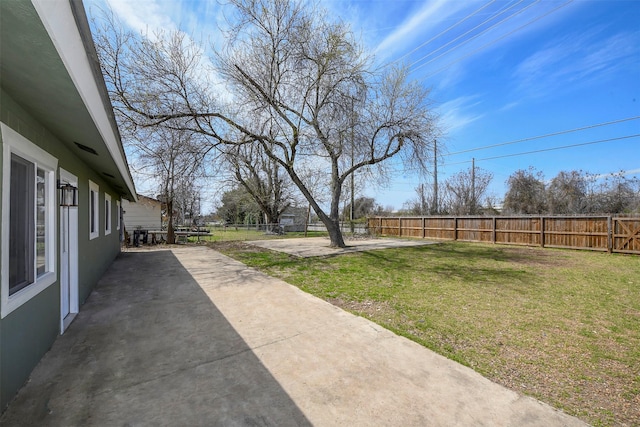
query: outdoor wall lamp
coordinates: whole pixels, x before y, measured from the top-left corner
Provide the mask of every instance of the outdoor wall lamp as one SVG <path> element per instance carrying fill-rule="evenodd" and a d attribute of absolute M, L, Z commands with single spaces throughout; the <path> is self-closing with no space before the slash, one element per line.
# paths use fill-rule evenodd
<path fill-rule="evenodd" d="M 69 207 L 78 207 L 78 196 L 77 198 L 78 189 L 72 185 L 68 183 L 63 184 L 58 181 L 58 187 L 61 191 L 60 206 Z"/>

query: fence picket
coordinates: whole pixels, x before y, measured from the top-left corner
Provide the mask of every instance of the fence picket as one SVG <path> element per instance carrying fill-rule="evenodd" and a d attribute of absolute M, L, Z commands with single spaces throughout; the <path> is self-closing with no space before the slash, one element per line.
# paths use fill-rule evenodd
<path fill-rule="evenodd" d="M 425 216 L 421 217 L 368 217 L 367 226 L 376 234 L 388 236 L 480 242 L 588 250 L 635 254 L 640 254 L 640 217 L 588 216 L 562 216 L 474 217 L 450 217 Z M 392 226 L 393 221 L 397 221 L 397 227 Z"/>

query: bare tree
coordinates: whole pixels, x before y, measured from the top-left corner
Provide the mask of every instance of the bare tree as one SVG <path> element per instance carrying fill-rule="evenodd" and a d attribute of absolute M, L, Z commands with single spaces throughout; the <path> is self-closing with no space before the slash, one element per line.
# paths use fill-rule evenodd
<path fill-rule="evenodd" d="M 353 211 L 350 203 L 346 205 L 343 210 L 343 218 L 349 218 L 351 213 L 353 212 L 353 219 L 357 219 L 365 217 L 372 214 L 377 209 L 377 204 L 374 198 L 362 196 L 354 199 Z"/>
<path fill-rule="evenodd" d="M 505 197 L 503 209 L 506 213 L 525 214 L 539 214 L 547 212 L 546 193 L 544 178 L 541 172 L 538 172 L 532 167 L 526 170 L 519 170 L 510 176 L 507 181 L 508 189 Z"/>
<path fill-rule="evenodd" d="M 227 147 L 226 158 L 227 162 L 232 168 L 236 182 L 240 184 L 255 201 L 264 215 L 267 226 L 278 223 L 281 214 L 289 208 L 294 201 L 293 186 L 287 174 L 283 171 L 281 166 L 263 153 L 260 145 L 239 145 Z"/>
<path fill-rule="evenodd" d="M 174 219 L 174 223 L 178 223 L 184 226 L 198 226 L 198 220 L 201 215 L 201 186 L 193 180 L 179 179 L 173 193 L 173 198 L 172 207 L 174 207 L 177 215 Z"/>
<path fill-rule="evenodd" d="M 416 193 L 416 198 L 411 199 L 403 203 L 403 210 L 407 212 L 407 214 L 414 215 L 418 215 L 437 214 L 434 210 L 434 194 L 430 187 L 425 186 L 424 184 L 421 184 L 414 189 Z"/>
<path fill-rule="evenodd" d="M 147 169 L 149 174 L 153 175 L 159 191 L 159 197 L 166 207 L 166 213 L 168 218 L 167 239 L 170 243 L 175 240 L 174 229 L 174 215 L 176 206 L 193 206 L 194 201 L 200 199 L 197 184 L 198 179 L 202 177 L 203 171 L 202 167 L 208 148 L 207 144 L 202 144 L 201 137 L 193 132 L 179 131 L 158 127 L 160 128 L 142 128 L 128 134 L 125 140 L 129 150 L 134 154 L 138 169 Z"/>
<path fill-rule="evenodd" d="M 474 166 L 473 169 L 464 170 L 452 176 L 445 181 L 445 187 L 444 202 L 445 208 L 450 214 L 457 215 L 477 215 L 482 201 L 486 196 L 487 189 L 493 177 L 492 173 Z"/>
<path fill-rule="evenodd" d="M 590 213 L 622 213 L 627 214 L 640 212 L 640 180 L 635 177 L 628 177 L 623 170 L 606 176 L 590 174 L 586 174 L 585 180 L 587 188 L 586 192 L 587 206 L 586 210 Z"/>
<path fill-rule="evenodd" d="M 428 90 L 420 84 L 409 81 L 407 69 L 390 67 L 375 70 L 346 25 L 329 21 L 323 12 L 300 1 L 276 0 L 230 0 L 235 13 L 224 50 L 218 50 L 213 59 L 215 72 L 205 66 L 201 56 L 203 50 L 180 33 L 156 34 L 152 39 L 125 32 L 112 25 L 104 27 L 96 42 L 115 110 L 134 127 L 162 126 L 173 129 L 194 131 L 206 135 L 215 147 L 259 146 L 262 153 L 281 167 L 304 196 L 329 232 L 332 246 L 345 246 L 339 226 L 339 204 L 344 182 L 356 171 L 376 165 L 381 174 L 390 159 L 398 156 L 407 166 L 423 171 L 427 171 L 436 122 L 429 106 Z M 310 169 L 325 171 L 330 189 L 329 211 L 325 212 L 311 190 L 312 184 L 304 179 Z M 214 76 L 225 83 L 227 94 L 212 94 Z"/>
<path fill-rule="evenodd" d="M 218 214 L 226 223 L 237 224 L 244 224 L 257 223 L 259 219 L 260 208 L 252 197 L 248 193 L 245 188 L 238 186 L 224 192 L 221 198 L 221 205 L 218 210 Z"/>
<path fill-rule="evenodd" d="M 576 214 L 585 213 L 586 209 L 586 190 L 587 184 L 584 174 L 578 171 L 561 171 L 557 176 L 553 178 L 546 190 L 548 209 L 549 213 L 554 214 Z"/>

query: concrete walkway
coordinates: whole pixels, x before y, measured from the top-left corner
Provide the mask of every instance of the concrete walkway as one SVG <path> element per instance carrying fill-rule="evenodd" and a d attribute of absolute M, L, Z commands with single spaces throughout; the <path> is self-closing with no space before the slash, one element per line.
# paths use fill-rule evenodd
<path fill-rule="evenodd" d="M 330 247 L 330 241 L 328 237 L 310 237 L 306 238 L 298 238 L 276 239 L 249 241 L 245 243 L 272 250 L 284 252 L 301 258 L 321 256 L 333 256 L 351 252 L 374 250 L 403 247 L 422 246 L 432 244 L 436 244 L 436 242 L 420 239 L 412 239 L 370 238 L 351 240 L 345 240 L 347 247 L 343 248 L 338 248 Z"/>
<path fill-rule="evenodd" d="M 491 382 L 470 369 L 442 357 L 363 318 L 356 317 L 279 280 L 265 276 L 206 247 L 185 247 L 173 249 L 123 253 L 107 272 L 67 332 L 59 338 L 35 370 L 31 379 L 0 419 L 0 425 L 104 426 L 306 426 L 584 426 L 583 422 Z"/>

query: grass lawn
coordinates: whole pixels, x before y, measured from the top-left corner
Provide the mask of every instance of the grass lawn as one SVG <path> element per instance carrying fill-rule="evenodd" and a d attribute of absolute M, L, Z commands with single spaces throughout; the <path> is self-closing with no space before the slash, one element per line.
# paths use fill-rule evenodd
<path fill-rule="evenodd" d="M 305 237 L 303 232 L 288 232 L 284 235 L 268 234 L 261 230 L 256 230 L 254 226 L 245 227 L 241 226 L 237 227 L 231 226 L 229 227 L 209 227 L 209 234 L 200 236 L 191 236 L 187 239 L 191 244 L 198 241 L 205 242 L 238 241 L 255 240 L 294 238 Z M 326 232 L 312 231 L 307 231 L 307 237 L 315 237 L 328 235 Z"/>
<path fill-rule="evenodd" d="M 448 242 L 436 245 L 348 254 L 335 257 L 302 259 L 241 244 L 216 244 L 215 248 L 270 275 L 279 277 L 303 290 L 369 319 L 397 333 L 405 336 L 445 356 L 471 367 L 488 378 L 519 392 L 532 396 L 595 425 L 640 425 L 640 257 L 578 251 Z"/>

